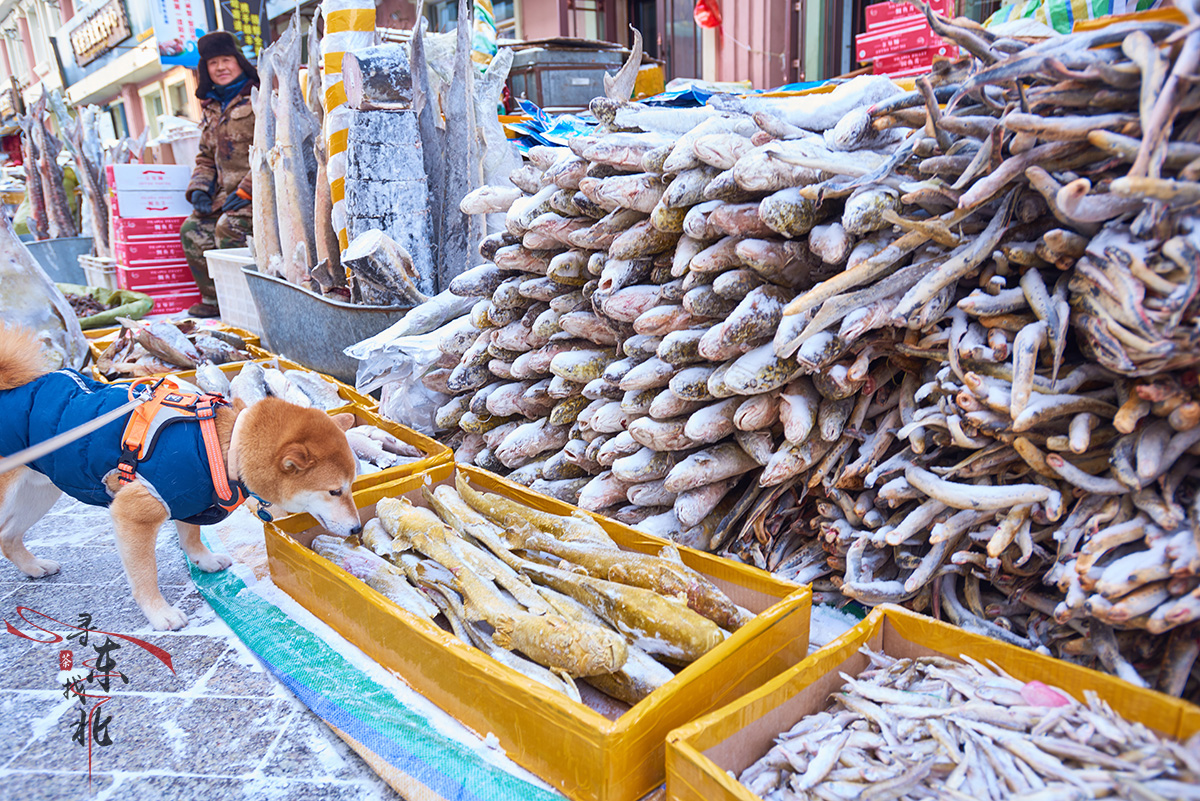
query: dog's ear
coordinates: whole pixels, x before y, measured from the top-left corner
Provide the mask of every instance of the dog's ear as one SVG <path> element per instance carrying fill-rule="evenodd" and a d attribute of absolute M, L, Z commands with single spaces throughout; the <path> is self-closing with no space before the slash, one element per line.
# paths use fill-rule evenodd
<path fill-rule="evenodd" d="M 249 407 L 241 397 L 235 397 L 232 401 L 232 407 L 235 413 L 239 414 Z"/>
<path fill-rule="evenodd" d="M 313 464 L 314 460 L 306 446 L 300 443 L 292 443 L 284 448 L 280 457 L 280 466 L 284 473 L 295 474 L 307 469 Z"/>
<path fill-rule="evenodd" d="M 344 432 L 356 426 L 357 421 L 356 417 L 350 413 L 340 413 L 331 416 L 331 418 L 340 429 Z"/>

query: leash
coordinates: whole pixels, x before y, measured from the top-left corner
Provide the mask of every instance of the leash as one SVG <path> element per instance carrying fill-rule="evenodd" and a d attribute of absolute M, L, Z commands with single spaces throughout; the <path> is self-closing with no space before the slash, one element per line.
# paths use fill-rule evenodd
<path fill-rule="evenodd" d="M 97 430 L 150 400 L 153 396 L 155 391 L 164 379 L 160 379 L 153 387 L 147 386 L 138 397 L 96 418 L 44 441 L 9 456 L 0 458 L 0 474 L 4 473 L 25 465 Z"/>

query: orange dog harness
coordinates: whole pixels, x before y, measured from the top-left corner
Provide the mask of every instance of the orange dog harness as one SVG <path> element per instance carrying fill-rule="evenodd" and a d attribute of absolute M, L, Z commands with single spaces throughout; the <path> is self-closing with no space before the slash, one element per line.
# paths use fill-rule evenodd
<path fill-rule="evenodd" d="M 182 392 L 177 386 L 165 379 L 160 379 L 150 387 L 153 379 L 141 379 L 130 384 L 129 395 L 131 400 L 148 389 L 152 396 L 133 411 L 125 427 L 121 442 L 122 451 L 118 462 L 119 482 L 126 485 L 135 479 L 138 463 L 150 457 L 162 428 L 178 422 L 195 421 L 200 425 L 213 489 L 214 504 L 229 513 L 253 496 L 240 481 L 230 482 L 215 426 L 215 415 L 217 407 L 230 405 L 220 394 L 198 394 Z"/>

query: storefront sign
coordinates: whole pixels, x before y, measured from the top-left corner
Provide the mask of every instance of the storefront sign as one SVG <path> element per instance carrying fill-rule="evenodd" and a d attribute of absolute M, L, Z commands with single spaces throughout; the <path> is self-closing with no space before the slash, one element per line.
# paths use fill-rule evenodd
<path fill-rule="evenodd" d="M 154 11 L 154 29 L 158 45 L 160 62 L 164 69 L 174 66 L 197 67 L 199 63 L 197 40 L 208 31 L 208 17 L 203 0 L 152 0 Z"/>
<path fill-rule="evenodd" d="M 233 34 L 243 49 L 249 48 L 256 56 L 261 53 L 264 46 L 263 33 L 263 21 L 260 16 L 262 0 L 218 0 L 218 7 L 221 20 L 221 28 Z"/>
<path fill-rule="evenodd" d="M 85 66 L 109 51 L 122 41 L 131 36 L 129 20 L 121 0 L 110 0 L 87 14 L 82 22 L 73 28 L 69 35 L 76 65 Z"/>

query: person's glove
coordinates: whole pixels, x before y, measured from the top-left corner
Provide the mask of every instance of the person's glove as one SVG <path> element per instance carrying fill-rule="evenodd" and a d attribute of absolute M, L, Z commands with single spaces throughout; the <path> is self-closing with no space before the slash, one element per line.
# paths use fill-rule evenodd
<path fill-rule="evenodd" d="M 200 191 L 193 191 L 191 201 L 195 211 L 199 215 L 206 216 L 211 214 L 213 201 L 212 197 L 208 192 Z"/>
<path fill-rule="evenodd" d="M 251 196 L 243 190 L 239 188 L 235 194 L 226 199 L 223 206 L 222 212 L 231 212 L 243 208 L 251 203 Z"/>

